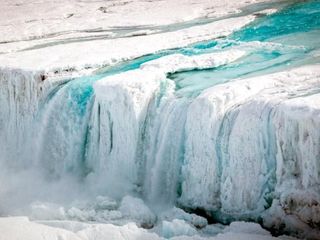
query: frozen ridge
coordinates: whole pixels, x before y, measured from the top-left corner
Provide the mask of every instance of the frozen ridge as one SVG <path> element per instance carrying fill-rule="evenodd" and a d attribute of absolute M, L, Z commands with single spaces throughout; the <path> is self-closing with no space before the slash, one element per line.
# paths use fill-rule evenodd
<path fill-rule="evenodd" d="M 130 166 L 131 171 L 143 165 L 147 166 L 144 174 L 147 197 L 152 200 L 164 198 L 178 199 L 182 206 L 193 208 L 202 208 L 216 213 L 224 221 L 231 218 L 258 218 L 272 203 L 272 208 L 266 211 L 264 220 L 269 227 L 273 227 L 290 215 L 291 221 L 318 224 L 319 182 L 319 163 L 318 165 L 319 135 L 315 130 L 319 123 L 319 96 L 320 78 L 319 65 L 312 65 L 284 72 L 243 80 L 239 80 L 207 89 L 191 103 L 182 99 L 176 99 L 172 94 L 172 83 L 162 75 L 158 76 L 151 73 L 152 77 L 147 82 L 149 86 L 140 80 L 150 74 L 147 67 L 142 66 L 143 73 L 138 70 L 97 82 L 95 86 L 97 104 L 100 106 L 100 113 L 107 112 L 110 119 L 118 119 L 125 113 L 132 113 L 132 118 L 114 122 L 113 129 L 126 129 L 123 133 L 133 138 L 126 138 L 114 133 L 120 140 L 113 139 L 113 148 L 120 148 L 125 144 L 121 139 L 134 143 L 135 149 L 122 150 L 121 154 L 133 156 L 139 146 L 139 135 L 144 134 L 145 141 L 151 143 L 145 150 L 145 156 L 155 155 L 155 159 L 147 158 L 146 163 L 137 163 L 134 158 L 118 168 L 123 170 L 123 166 Z M 124 99 L 124 105 L 117 104 L 115 111 L 111 107 L 115 99 Z M 273 223 L 274 214 L 268 215 L 275 207 L 280 218 Z M 295 231 L 300 231 L 308 225 L 293 224 Z M 108 139 L 109 124 L 107 128 L 101 135 Z M 181 186 L 181 196 L 176 196 L 179 185 Z M 183 154 L 183 161 L 179 162 L 179 154 Z M 157 132 L 171 134 L 157 136 Z M 141 127 L 142 123 L 147 123 L 142 132 Z M 178 126 L 185 126 L 184 133 Z M 179 151 L 182 144 L 185 151 Z M 131 177 L 140 172 L 136 170 Z M 178 170 L 181 166 L 181 177 Z M 106 96 L 105 92 L 113 92 Z M 185 139 L 180 135 L 182 131 Z M 166 124 L 162 125 L 165 118 Z"/>

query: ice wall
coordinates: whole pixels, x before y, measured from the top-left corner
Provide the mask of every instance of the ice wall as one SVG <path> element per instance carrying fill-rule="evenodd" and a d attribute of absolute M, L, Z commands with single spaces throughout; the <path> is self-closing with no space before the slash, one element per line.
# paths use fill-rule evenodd
<path fill-rule="evenodd" d="M 320 166 L 318 162 L 320 145 L 318 131 L 320 114 L 319 105 L 320 74 L 318 65 L 312 65 L 283 72 L 244 79 L 236 79 L 228 83 L 213 86 L 192 98 L 175 95 L 176 83 L 167 77 L 168 73 L 197 69 L 219 67 L 245 56 L 244 52 L 237 50 L 230 50 L 196 56 L 171 55 L 144 64 L 138 69 L 103 78 L 93 84 L 92 79 L 83 79 L 64 82 L 42 81 L 40 74 L 2 71 L 1 108 L 2 173 L 3 185 L 13 181 L 6 179 L 10 168 L 20 177 L 28 177 L 27 183 L 17 182 L 2 188 L 3 205 L 14 199 L 7 197 L 11 187 L 19 185 L 18 191 L 28 185 L 36 186 L 37 190 L 28 195 L 28 200 L 43 199 L 80 198 L 90 198 L 101 194 L 121 199 L 128 194 L 138 195 L 146 200 L 155 210 L 170 208 L 175 205 L 189 209 L 203 209 L 209 216 L 223 222 L 239 219 L 263 220 L 266 226 L 278 229 L 284 222 L 287 230 L 294 225 L 298 232 L 319 225 L 319 197 Z M 30 172 L 19 175 L 21 169 L 29 169 Z M 55 197 L 58 190 L 62 195 Z M 288 216 L 294 219 L 288 222 Z M 39 175 L 33 173 L 40 171 Z"/>
<path fill-rule="evenodd" d="M 103 155 L 103 161 L 109 162 L 109 159 L 125 160 L 117 163 L 121 178 L 127 180 L 152 203 L 174 204 L 193 209 L 205 209 L 209 214 L 222 221 L 227 222 L 234 219 L 250 219 L 259 220 L 262 213 L 281 198 L 281 207 L 289 214 L 297 215 L 299 220 L 311 226 L 317 225 L 319 221 L 317 215 L 319 199 L 319 166 L 317 162 L 319 147 L 319 133 L 310 129 L 316 129 L 319 122 L 318 108 L 316 102 L 320 100 L 317 88 L 319 84 L 319 74 L 318 65 L 292 70 L 286 72 L 239 80 L 209 88 L 194 99 L 174 96 L 174 82 L 163 75 L 148 70 L 155 64 L 161 73 L 161 65 L 156 65 L 163 60 L 156 60 L 146 67 L 97 82 L 95 86 L 96 98 L 100 108 L 100 127 L 103 126 L 103 139 L 107 139 L 109 153 Z M 292 198 L 297 202 L 288 208 L 286 202 Z M 110 152 L 122 157 L 106 157 Z M 304 201 L 293 195 L 301 195 L 304 191 Z M 107 119 L 108 125 L 101 125 L 102 119 Z M 113 136 L 121 138 L 120 144 Z M 119 97 L 115 101 L 114 92 Z M 122 151 L 117 152 L 118 145 Z"/>
<path fill-rule="evenodd" d="M 292 181 L 299 182 L 304 186 L 311 179 L 316 180 L 319 175 L 319 169 L 316 165 L 317 151 L 319 150 L 318 135 L 310 137 L 306 126 L 311 127 L 319 121 L 318 108 L 313 104 L 304 104 L 308 97 L 299 95 L 300 88 L 304 88 L 299 81 L 299 75 L 294 72 L 289 75 L 279 75 L 284 78 L 279 81 L 277 74 L 264 76 L 243 81 L 237 81 L 209 89 L 199 96 L 190 106 L 187 124 L 187 132 L 193 133 L 187 139 L 188 147 L 186 153 L 186 163 L 183 167 L 187 176 L 184 185 L 185 192 L 181 199 L 189 204 L 206 208 L 211 205 L 221 206 L 221 210 L 231 215 L 246 214 L 256 210 L 261 211 L 268 207 L 273 197 L 274 188 L 278 189 L 280 185 L 287 184 L 279 191 L 283 194 L 292 188 L 293 192 L 299 186 L 288 184 Z M 317 92 L 312 89 L 318 85 L 318 75 L 302 80 L 309 86 L 313 99 L 319 99 Z M 309 142 L 302 145 L 300 141 L 303 130 Z M 204 142 L 211 143 L 211 147 L 204 149 Z M 209 169 L 213 176 L 200 172 Z M 291 112 L 297 112 L 293 121 Z M 299 117 L 304 110 L 309 113 Z M 193 194 L 192 189 L 197 189 L 197 194 Z M 296 102 L 295 106 L 291 107 L 291 102 Z M 296 176 L 292 177 L 294 171 L 297 171 Z M 194 149 L 201 151 L 195 154 Z M 207 191 L 208 195 L 202 195 Z M 196 118 L 192 116 L 202 116 Z M 312 171 L 305 170 L 311 168 Z"/>
<path fill-rule="evenodd" d="M 177 96 L 175 92 L 175 82 L 167 77 L 167 73 L 196 69 L 203 69 L 221 66 L 243 57 L 245 53 L 238 50 L 229 50 L 218 53 L 205 54 L 197 56 L 170 55 L 144 64 L 138 69 L 107 77 L 98 81 L 92 86 L 92 80 L 76 80 L 61 84 L 42 81 L 40 74 L 2 71 L 1 108 L 1 123 L 2 179 L 6 176 L 4 169 L 21 170 L 26 168 L 42 173 L 30 183 L 44 181 L 36 186 L 46 188 L 47 199 L 58 190 L 79 197 L 104 194 L 119 200 L 128 194 L 138 194 L 157 209 L 169 208 L 175 205 L 190 209 L 202 209 L 216 219 L 226 222 L 236 219 L 248 219 L 259 220 L 263 215 L 267 226 L 276 227 L 285 221 L 287 215 L 294 216 L 297 221 L 311 227 L 319 224 L 319 135 L 316 130 L 319 126 L 319 103 L 320 75 L 318 64 L 283 72 L 245 79 L 239 79 L 209 88 L 193 98 Z M 276 217 L 271 212 L 278 208 L 282 209 L 283 215 Z M 36 131 L 29 130 L 36 126 Z M 3 191 L 4 197 L 9 192 Z"/>
<path fill-rule="evenodd" d="M 43 83 L 41 73 L 37 73 L 13 69 L 8 69 L 2 68 L 0 71 L 0 144 L 0 177 L 1 213 L 5 213 L 12 210 L 11 206 L 18 207 L 14 204 L 21 202 L 21 199 L 25 199 L 25 194 L 19 194 L 28 190 L 21 188 L 23 182 L 28 182 L 30 178 L 30 174 L 20 175 L 20 173 L 33 167 L 33 159 L 31 155 L 31 147 L 37 143 L 32 137 L 32 131 L 30 131 L 34 126 L 34 121 L 37 111 L 40 99 L 45 95 L 46 89 L 50 88 L 51 82 Z"/>
<path fill-rule="evenodd" d="M 148 71 L 143 72 L 139 70 L 135 70 L 120 74 L 105 80 L 97 83 L 97 87 L 95 87 L 95 100 L 91 122 L 91 130 L 89 134 L 90 143 L 88 146 L 88 153 L 86 162 L 92 173 L 88 176 L 94 182 L 97 178 L 106 191 L 111 191 L 111 195 L 122 196 L 127 192 L 133 190 L 141 185 L 141 178 L 140 173 L 144 165 L 138 157 L 139 153 L 144 146 L 142 144 L 146 118 L 149 106 L 155 97 L 155 93 L 160 89 L 160 80 L 166 77 L 162 74 L 152 74 Z"/>
<path fill-rule="evenodd" d="M 190 57 L 179 55 L 173 55 L 146 63 L 139 69 L 123 73 L 100 80 L 94 85 L 95 93 L 95 104 L 92 116 L 92 132 L 90 136 L 90 141 L 87 162 L 93 171 L 92 175 L 102 177 L 112 182 L 116 179 L 115 184 L 121 184 L 127 188 L 135 189 L 146 194 L 148 199 L 159 200 L 163 198 L 164 203 L 169 200 L 173 203 L 176 198 L 176 189 L 179 179 L 179 162 L 183 157 L 182 151 L 184 138 L 183 133 L 185 117 L 185 111 L 189 101 L 185 99 L 174 99 L 174 83 L 165 77 L 167 73 L 181 70 L 201 68 L 208 68 L 222 65 L 235 60 L 244 55 L 242 51 L 234 50 L 221 53 Z M 117 191 L 123 195 L 126 191 L 120 191 L 121 187 Z"/>
<path fill-rule="evenodd" d="M 41 82 L 40 78 L 35 77 L 31 72 L 26 72 L 15 70 L 1 69 L 0 74 L 0 82 L 1 86 L 0 91 L 0 101 L 1 105 L 0 110 L 0 127 L 1 155 L 3 158 L 8 160 L 8 164 L 19 165 L 17 155 L 21 153 L 22 149 L 16 148 L 23 145 L 26 138 L 27 131 L 26 130 L 32 121 L 32 117 L 37 107 L 37 103 L 41 92 L 39 82 Z"/>

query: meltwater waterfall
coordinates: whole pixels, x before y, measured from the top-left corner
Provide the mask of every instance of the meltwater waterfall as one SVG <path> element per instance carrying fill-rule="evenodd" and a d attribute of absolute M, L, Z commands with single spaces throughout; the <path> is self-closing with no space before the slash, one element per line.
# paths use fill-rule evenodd
<path fill-rule="evenodd" d="M 272 228 L 286 220 L 272 217 L 278 210 L 296 217 L 309 227 L 320 226 L 320 79 L 319 64 L 320 1 L 308 1 L 290 6 L 276 13 L 259 18 L 249 25 L 225 38 L 199 43 L 183 48 L 164 51 L 110 67 L 93 76 L 47 82 L 29 73 L 0 72 L 0 165 L 2 206 L 0 212 L 7 214 L 16 209 L 23 197 L 26 209 L 33 201 L 53 202 L 68 206 L 76 199 L 93 199 L 100 195 L 120 200 L 127 195 L 137 196 L 154 208 L 165 209 L 175 205 L 190 211 L 205 212 L 206 217 L 225 223 L 235 220 L 245 220 L 264 221 L 265 226 Z M 14 175 L 21 175 L 22 180 L 12 180 Z"/>

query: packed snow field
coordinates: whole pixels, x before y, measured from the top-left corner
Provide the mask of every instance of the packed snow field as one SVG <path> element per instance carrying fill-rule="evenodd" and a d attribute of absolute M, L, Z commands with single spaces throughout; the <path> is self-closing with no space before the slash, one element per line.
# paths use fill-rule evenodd
<path fill-rule="evenodd" d="M 30 0 L 12 1 L 4 0 L 1 7 L 4 13 L 0 18 L 0 166 L 0 240 L 28 240 L 57 239 L 73 240 L 184 239 L 293 239 L 297 238 L 320 239 L 320 2 L 315 0 L 305 1 L 132 1 L 36 1 Z"/>

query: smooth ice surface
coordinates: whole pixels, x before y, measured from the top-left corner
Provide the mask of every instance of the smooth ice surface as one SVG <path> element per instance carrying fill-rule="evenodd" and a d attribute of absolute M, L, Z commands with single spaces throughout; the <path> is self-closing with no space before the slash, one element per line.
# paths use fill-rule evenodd
<path fill-rule="evenodd" d="M 158 3 L 130 2 L 98 9 L 101 13 L 113 7 L 120 11 L 113 14 L 116 20 L 123 13 L 136 16 L 128 10 L 132 4 L 146 11 L 146 19 L 138 19 L 130 25 L 125 22 L 105 38 L 79 40 L 78 34 L 85 38 L 95 32 L 99 35 L 108 30 L 90 28 L 107 22 L 108 14 L 94 25 L 80 5 L 74 8 L 74 15 L 67 14 L 66 32 L 56 33 L 57 28 L 49 18 L 38 36 L 30 27 L 28 42 L 13 33 L 12 39 L 4 39 L 0 47 L 9 50 L 0 54 L 0 215 L 27 217 L 0 218 L 0 232 L 11 239 L 42 239 L 44 235 L 49 239 L 122 239 L 273 239 L 270 233 L 255 223 L 233 222 L 241 220 L 258 222 L 276 233 L 311 238 L 319 238 L 320 210 L 320 168 L 319 159 L 320 139 L 319 130 L 320 124 L 319 1 L 298 2 L 278 11 L 279 4 L 253 5 L 240 11 L 241 1 L 233 6 L 231 13 L 215 14 L 224 17 L 202 19 L 211 12 L 211 3 L 219 12 L 220 6 L 216 1 L 194 4 L 203 9 L 189 17 L 192 3 L 185 1 L 177 20 L 170 12 L 177 2 L 173 1 L 163 6 Z M 160 26 L 140 26 L 136 33 L 130 30 L 146 21 L 151 12 Z M 82 30 L 74 31 L 73 21 L 77 14 L 88 21 Z M 63 43 L 50 43 L 50 33 L 54 39 L 61 34 Z M 65 39 L 67 32 L 78 36 L 70 41 Z M 170 18 L 160 21 L 162 14 L 169 14 Z M 212 225 L 213 220 L 230 226 Z M 96 8 L 101 2 L 87 4 Z M 12 20 L 15 26 L 25 26 Z M 4 27 L 9 33 L 16 30 Z M 6 8 L 16 8 L 7 3 Z M 168 22 L 173 25 L 160 25 Z"/>

